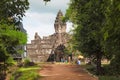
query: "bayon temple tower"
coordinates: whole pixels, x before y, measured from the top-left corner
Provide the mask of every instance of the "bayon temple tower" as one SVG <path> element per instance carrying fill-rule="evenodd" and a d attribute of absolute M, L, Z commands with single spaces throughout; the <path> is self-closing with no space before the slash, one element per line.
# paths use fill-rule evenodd
<path fill-rule="evenodd" d="M 66 32 L 66 23 L 62 21 L 63 14 L 59 9 L 59 12 L 57 14 L 54 25 L 55 33 L 52 33 L 54 34 L 48 36 L 44 36 L 43 38 L 40 37 L 36 31 L 34 38 L 34 39 L 33 41 L 32 39 L 30 44 L 27 44 L 26 48 L 27 52 L 27 59 L 28 57 L 31 61 L 35 62 L 39 62 L 52 61 L 60 61 L 60 59 L 64 57 L 64 51 L 63 51 L 64 49 L 67 45 L 68 39 L 69 41 L 69 36 Z"/>

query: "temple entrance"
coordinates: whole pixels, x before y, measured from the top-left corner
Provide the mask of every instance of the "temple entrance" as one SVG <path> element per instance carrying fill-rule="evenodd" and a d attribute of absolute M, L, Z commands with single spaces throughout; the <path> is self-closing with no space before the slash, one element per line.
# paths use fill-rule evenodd
<path fill-rule="evenodd" d="M 62 58 L 63 60 L 64 57 L 64 52 L 65 46 L 64 45 L 60 45 L 55 49 L 54 53 L 55 57 L 55 61 L 60 62 Z"/>
<path fill-rule="evenodd" d="M 53 61 L 60 62 L 61 60 L 61 59 L 65 58 L 64 52 L 65 46 L 64 45 L 60 45 L 52 51 L 47 61 L 50 62 L 48 61 Z"/>

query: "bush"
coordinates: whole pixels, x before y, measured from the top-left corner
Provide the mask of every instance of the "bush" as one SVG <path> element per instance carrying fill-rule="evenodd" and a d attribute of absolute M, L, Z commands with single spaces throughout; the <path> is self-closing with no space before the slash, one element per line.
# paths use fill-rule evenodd
<path fill-rule="evenodd" d="M 28 71 L 25 71 L 21 72 L 23 71 L 18 72 L 15 76 L 15 80 L 38 80 L 39 76 L 40 75 L 36 74 L 38 73 L 30 70 L 26 70 Z M 18 75 L 17 76 L 17 74 L 18 74 Z"/>
<path fill-rule="evenodd" d="M 37 74 L 37 69 L 38 71 L 39 67 L 37 67 L 31 66 L 33 67 L 28 67 L 26 68 L 22 67 L 17 70 L 17 71 L 12 74 L 14 75 L 12 75 L 10 80 L 39 80 L 40 77 L 38 73 Z"/>
<path fill-rule="evenodd" d="M 34 62 L 30 62 L 30 60 L 29 59 L 25 59 L 24 61 L 24 65 L 25 67 L 30 66 L 34 66 L 36 64 Z"/>
<path fill-rule="evenodd" d="M 116 66 L 114 65 L 110 65 L 112 64 L 108 65 L 104 65 L 103 69 L 104 67 L 104 76 L 99 76 L 99 80 L 120 80 L 120 75 L 118 74 L 119 70 L 117 71 L 116 69 L 118 68 L 113 68 Z"/>
<path fill-rule="evenodd" d="M 99 76 L 99 80 L 120 80 L 120 77 L 114 76 Z"/>
<path fill-rule="evenodd" d="M 115 56 L 117 57 L 113 59 L 110 64 L 110 69 L 111 69 L 113 74 L 111 75 L 119 75 L 120 77 L 120 60 L 119 56 Z"/>
<path fill-rule="evenodd" d="M 119 59 L 115 58 L 116 59 L 113 59 L 109 65 L 105 65 L 103 66 L 104 70 L 104 75 L 111 76 L 120 76 L 120 63 Z"/>

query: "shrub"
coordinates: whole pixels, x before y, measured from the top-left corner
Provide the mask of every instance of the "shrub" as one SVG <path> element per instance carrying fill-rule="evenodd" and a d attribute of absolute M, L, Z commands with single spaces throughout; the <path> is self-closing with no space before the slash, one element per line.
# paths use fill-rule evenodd
<path fill-rule="evenodd" d="M 30 62 L 30 60 L 29 59 L 25 59 L 24 61 L 24 65 L 25 67 L 30 66 L 34 66 L 36 64 L 34 62 Z"/>
<path fill-rule="evenodd" d="M 119 75 L 120 77 L 120 60 L 119 56 L 115 56 L 117 57 L 113 59 L 110 64 L 110 69 L 111 69 L 113 74 L 111 75 Z"/>
<path fill-rule="evenodd" d="M 120 77 L 114 76 L 99 76 L 99 80 L 120 80 Z"/>
<path fill-rule="evenodd" d="M 38 73 L 37 74 L 37 69 L 38 71 L 39 67 L 35 67 L 34 66 L 30 67 L 26 67 L 28 68 L 23 67 L 19 68 L 16 72 L 12 73 L 14 74 L 12 75 L 10 80 L 38 80 L 40 77 Z"/>

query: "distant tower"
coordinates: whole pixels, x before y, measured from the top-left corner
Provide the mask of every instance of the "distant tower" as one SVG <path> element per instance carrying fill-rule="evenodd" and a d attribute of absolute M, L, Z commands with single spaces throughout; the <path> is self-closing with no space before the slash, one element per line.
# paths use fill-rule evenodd
<path fill-rule="evenodd" d="M 41 39 L 37 32 L 36 31 L 34 38 L 36 39 L 34 40 L 38 40 Z"/>
<path fill-rule="evenodd" d="M 55 31 L 55 33 L 65 33 L 66 31 L 66 23 L 62 21 L 63 15 L 63 14 L 60 9 L 59 11 L 56 18 L 54 25 Z"/>

